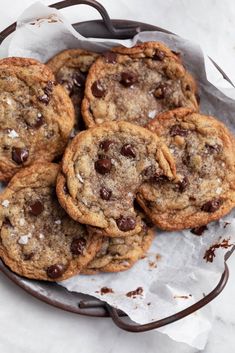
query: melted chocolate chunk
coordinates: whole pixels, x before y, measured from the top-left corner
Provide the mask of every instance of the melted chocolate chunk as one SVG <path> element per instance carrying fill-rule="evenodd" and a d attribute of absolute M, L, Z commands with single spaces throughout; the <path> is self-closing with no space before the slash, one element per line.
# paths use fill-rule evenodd
<path fill-rule="evenodd" d="M 110 172 L 112 166 L 111 159 L 109 158 L 102 158 L 98 160 L 95 163 L 95 168 L 97 172 L 101 174 L 105 174 Z"/>
<path fill-rule="evenodd" d="M 217 153 L 221 152 L 222 148 L 222 146 L 218 144 L 212 145 L 210 145 L 206 143 L 205 146 L 207 150 L 210 154 Z"/>
<path fill-rule="evenodd" d="M 72 77 L 73 83 L 73 85 L 80 89 L 80 88 L 84 88 L 85 84 L 86 76 L 80 72 L 75 72 Z"/>
<path fill-rule="evenodd" d="M 200 103 L 200 99 L 201 101 L 200 95 L 197 93 L 195 93 L 196 100 L 199 105 Z"/>
<path fill-rule="evenodd" d="M 138 78 L 137 78 L 136 74 L 129 72 L 123 72 L 122 71 L 121 76 L 120 82 L 123 86 L 128 87 L 132 86 L 133 84 L 138 82 Z"/>
<path fill-rule="evenodd" d="M 187 177 L 185 176 L 182 180 L 178 182 L 177 186 L 177 190 L 181 193 L 182 193 L 186 190 L 189 185 L 189 181 Z"/>
<path fill-rule="evenodd" d="M 27 148 L 23 148 L 13 147 L 12 150 L 12 160 L 18 164 L 23 164 L 28 158 L 29 154 L 29 150 Z"/>
<path fill-rule="evenodd" d="M 185 129 L 179 125 L 175 124 L 177 125 L 173 125 L 170 130 L 170 136 L 173 137 L 178 135 L 179 136 L 185 137 L 186 136 L 189 134 L 189 130 Z"/>
<path fill-rule="evenodd" d="M 101 98 L 106 94 L 106 90 L 105 89 L 102 85 L 100 81 L 98 81 L 100 80 L 96 81 L 92 84 L 91 89 L 93 95 L 97 98 Z"/>
<path fill-rule="evenodd" d="M 37 129 L 41 127 L 44 123 L 44 119 L 42 115 L 40 115 L 42 114 L 38 115 L 35 122 L 32 126 L 33 128 Z"/>
<path fill-rule="evenodd" d="M 191 233 L 192 233 L 196 235 L 201 236 L 204 232 L 205 231 L 208 229 L 206 225 L 201 226 L 197 227 L 196 227 L 192 229 L 191 228 Z"/>
<path fill-rule="evenodd" d="M 86 239 L 82 237 L 77 238 L 73 239 L 71 245 L 70 249 L 72 254 L 75 255 L 82 255 L 85 249 L 86 245 Z"/>
<path fill-rule="evenodd" d="M 126 232 L 134 229 L 136 225 L 136 220 L 131 217 L 127 217 L 121 216 L 120 218 L 116 220 L 117 225 L 120 230 L 124 232 Z"/>
<path fill-rule="evenodd" d="M 70 96 L 72 94 L 73 88 L 74 85 L 72 80 L 59 79 L 59 81 L 58 79 L 59 84 L 63 85 L 65 89 L 69 92 Z"/>
<path fill-rule="evenodd" d="M 233 246 L 233 244 L 230 244 L 229 241 L 231 239 L 223 239 L 221 242 L 211 246 L 205 253 L 203 259 L 207 260 L 206 261 L 206 262 L 210 262 L 212 263 L 216 255 L 215 254 L 215 250 L 219 248 L 222 248 L 227 249 Z"/>
<path fill-rule="evenodd" d="M 110 140 L 105 140 L 101 142 L 99 146 L 100 148 L 106 152 L 110 149 L 109 148 L 113 143 L 114 145 L 114 141 Z"/>
<path fill-rule="evenodd" d="M 13 226 L 9 218 L 7 217 L 5 217 L 3 222 L 3 226 L 9 227 L 13 227 Z"/>
<path fill-rule="evenodd" d="M 156 49 L 154 55 L 152 57 L 153 60 L 163 61 L 165 57 L 165 53 L 162 51 L 158 49 Z"/>
<path fill-rule="evenodd" d="M 117 55 L 116 53 L 108 51 L 109 52 L 105 52 L 103 55 L 105 59 L 106 62 L 109 63 L 114 64 L 116 63 Z"/>
<path fill-rule="evenodd" d="M 27 261 L 31 260 L 33 258 L 34 254 L 32 251 L 31 253 L 25 254 L 24 255 L 24 260 Z"/>
<path fill-rule="evenodd" d="M 35 201 L 29 205 L 29 211 L 32 215 L 36 216 L 40 215 L 43 211 L 44 209 L 44 205 L 40 202 L 42 201 L 37 200 Z"/>
<path fill-rule="evenodd" d="M 129 144 L 124 144 L 126 145 L 123 145 L 121 149 L 121 153 L 122 155 L 127 157 L 134 158 L 136 157 L 136 153 L 134 149 L 133 145 Z"/>
<path fill-rule="evenodd" d="M 47 276 L 52 279 L 56 279 L 63 275 L 63 274 L 65 271 L 65 266 L 61 264 L 56 264 L 54 265 L 53 265 L 47 268 L 46 273 L 47 271 Z"/>
<path fill-rule="evenodd" d="M 218 210 L 221 206 L 223 202 L 223 200 L 219 198 L 218 199 L 214 199 L 209 201 L 202 205 L 201 210 L 205 212 L 212 213 Z"/>
<path fill-rule="evenodd" d="M 44 95 L 38 97 L 38 100 L 46 105 L 48 105 L 50 100 L 50 97 L 48 95 L 44 94 Z"/>
<path fill-rule="evenodd" d="M 167 85 L 163 83 L 159 83 L 161 84 L 158 84 L 156 88 L 155 87 L 154 95 L 156 98 L 161 99 L 165 98 L 165 96 L 167 92 Z"/>
<path fill-rule="evenodd" d="M 100 190 L 100 196 L 102 199 L 107 201 L 110 200 L 110 199 L 112 195 L 112 191 L 106 188 L 107 187 L 102 187 Z"/>

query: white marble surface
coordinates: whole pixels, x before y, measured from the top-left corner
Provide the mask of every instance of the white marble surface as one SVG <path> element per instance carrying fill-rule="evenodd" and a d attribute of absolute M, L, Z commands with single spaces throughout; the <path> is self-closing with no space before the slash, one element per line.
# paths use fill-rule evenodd
<path fill-rule="evenodd" d="M 169 353 L 175 351 L 179 353 L 196 353 L 196 350 L 186 345 L 174 342 L 164 335 L 154 332 L 135 334 L 124 332 L 114 327 L 108 319 L 94 319 L 82 317 L 58 310 L 36 300 L 11 283 L 0 273 L 0 353 L 7 353 L 48 353 L 80 352 L 125 353 L 140 352 L 151 353 L 157 351 L 161 353 Z M 126 1 L 114 0 L 100 0 L 113 18 L 124 18 L 148 22 L 171 30 L 187 38 L 198 42 L 207 53 L 221 66 L 235 83 L 234 57 L 235 49 L 234 25 L 235 21 L 235 2 L 231 0 L 220 1 L 216 0 L 130 0 Z M 219 297 L 211 304 L 215 314 L 215 318 L 209 339 L 203 353 L 233 353 L 235 343 L 235 308 L 234 304 L 235 286 L 235 256 L 229 261 L 230 277 L 228 285 Z M 33 2 L 32 0 L 0 0 L 0 31 L 12 22 L 13 22 L 26 6 Z M 90 10 L 85 6 L 80 6 L 64 12 L 73 22 L 93 18 L 98 18 L 94 10 Z M 43 0 L 46 5 L 52 2 Z"/>

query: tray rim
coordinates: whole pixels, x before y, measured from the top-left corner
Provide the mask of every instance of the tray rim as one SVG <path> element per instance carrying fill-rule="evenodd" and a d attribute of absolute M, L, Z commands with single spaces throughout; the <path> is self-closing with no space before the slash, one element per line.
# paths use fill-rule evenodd
<path fill-rule="evenodd" d="M 59 302 L 31 289 L 24 284 L 24 278 L 14 274 L 0 259 L 0 270 L 5 276 L 32 296 L 48 304 L 66 311 L 82 315 L 96 317 L 111 317 L 117 326 L 125 330 L 133 332 L 141 332 L 151 330 L 157 326 L 153 327 L 153 323 L 142 325 L 137 325 L 127 324 L 119 318 L 122 316 L 127 316 L 126 314 L 116 310 L 107 304 L 96 299 L 93 304 L 89 305 L 86 301 L 81 301 L 82 305 L 75 310 L 75 308 L 66 304 Z M 204 300 L 203 304 L 190 311 L 191 306 L 186 308 L 181 312 L 177 313 L 166 319 L 172 319 L 169 321 L 163 319 L 158 321 L 165 320 L 159 327 L 160 327 L 180 319 L 191 314 L 195 311 L 206 305 L 218 295 L 224 288 L 227 282 L 229 275 L 228 268 L 226 264 L 227 257 L 225 260 L 225 269 L 217 286 L 207 295 L 199 301 L 194 304 L 193 306 Z M 177 35 L 176 34 L 160 27 L 155 26 L 151 24 L 129 20 L 115 19 L 110 20 L 108 15 L 107 15 L 112 25 L 127 29 L 127 26 L 141 28 L 142 31 L 151 30 Z M 61 8 L 82 3 L 95 7 L 100 6 L 101 10 L 97 9 L 101 14 L 102 8 L 106 11 L 100 4 L 93 0 L 81 1 L 66 0 L 59 3 L 49 5 L 49 7 Z M 95 20 L 78 22 L 73 24 L 74 28 L 84 25 L 93 26 L 97 24 L 106 24 L 105 18 L 102 16 L 104 20 Z M 5 38 L 15 31 L 16 23 L 14 23 L 0 32 L 0 45 Z M 220 67 L 210 58 L 212 62 L 225 79 L 233 86 L 233 83 Z M 91 309 L 99 308 L 97 307 L 104 308 L 103 313 L 95 313 Z M 177 318 L 177 315 L 184 311 L 188 312 L 184 315 Z M 230 252 L 230 256 L 234 249 L 234 248 Z M 65 6 L 61 6 L 63 2 Z M 62 287 L 64 291 L 68 291 Z"/>

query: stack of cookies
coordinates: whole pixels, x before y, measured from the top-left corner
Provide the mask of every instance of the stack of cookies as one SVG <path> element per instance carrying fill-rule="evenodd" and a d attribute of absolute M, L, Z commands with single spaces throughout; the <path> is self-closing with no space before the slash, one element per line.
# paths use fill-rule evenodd
<path fill-rule="evenodd" d="M 235 169 L 234 138 L 225 126 L 215 118 L 200 114 L 196 82 L 184 67 L 179 53 L 173 52 L 162 43 L 148 42 L 131 48 L 116 47 L 102 54 L 93 53 L 78 49 L 67 50 L 55 56 L 45 65 L 35 60 L 26 58 L 8 58 L 0 60 L 0 180 L 7 183 L 5 190 L 0 196 L 0 257 L 14 272 L 29 278 L 52 281 L 59 281 L 80 273 L 116 272 L 126 270 L 145 255 L 153 240 L 153 226 L 170 231 L 191 228 L 193 233 L 200 234 L 209 222 L 216 220 L 228 213 L 235 205 Z"/>

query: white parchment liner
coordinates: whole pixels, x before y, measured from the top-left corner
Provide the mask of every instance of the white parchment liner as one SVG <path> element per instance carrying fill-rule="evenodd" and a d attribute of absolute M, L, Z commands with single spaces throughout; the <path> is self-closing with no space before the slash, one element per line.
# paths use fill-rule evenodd
<path fill-rule="evenodd" d="M 216 249 L 214 262 L 207 262 L 203 258 L 207 249 L 212 245 L 225 239 L 229 239 L 230 244 L 235 243 L 235 224 L 234 211 L 222 220 L 210 224 L 202 236 L 193 235 L 190 231 L 174 232 L 163 232 L 159 231 L 146 258 L 140 261 L 130 270 L 120 273 L 102 274 L 90 276 L 76 276 L 59 284 L 71 291 L 89 294 L 107 302 L 111 305 L 126 312 L 133 321 L 142 324 L 157 320 L 177 312 L 196 302 L 213 289 L 218 282 L 224 270 L 224 255 L 227 250 L 223 248 Z M 35 3 L 23 12 L 18 21 L 17 31 L 0 46 L 0 56 L 14 56 L 31 57 L 45 62 L 55 54 L 64 49 L 71 48 L 81 48 L 101 52 L 115 45 L 120 44 L 130 47 L 138 41 L 142 42 L 152 40 L 161 41 L 166 44 L 172 49 L 181 53 L 185 65 L 198 81 L 201 100 L 201 109 L 203 113 L 214 115 L 224 122 L 235 133 L 235 101 L 222 93 L 222 91 L 231 97 L 235 97 L 235 90 L 222 77 L 202 52 L 200 47 L 184 39 L 171 35 L 155 32 L 146 32 L 138 34 L 133 40 L 118 40 L 86 39 L 77 33 L 66 18 L 58 11 L 47 7 L 39 3 Z M 202 350 L 206 343 L 212 319 L 209 305 L 201 310 L 180 321 L 157 330 L 168 335 L 174 340 L 184 342 Z M 131 299 L 125 295 L 139 287 L 143 287 L 143 294 Z M 99 290 L 103 287 L 112 288 L 113 293 L 102 295 Z M 207 76 L 213 84 L 208 81 Z"/>

